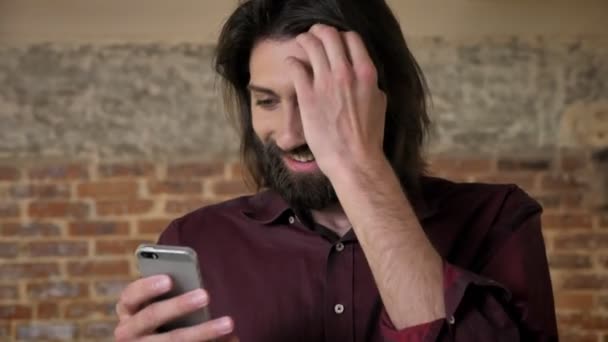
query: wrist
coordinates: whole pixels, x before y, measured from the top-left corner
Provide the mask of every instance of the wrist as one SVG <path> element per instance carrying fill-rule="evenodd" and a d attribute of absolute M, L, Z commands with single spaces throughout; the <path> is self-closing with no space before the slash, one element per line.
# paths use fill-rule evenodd
<path fill-rule="evenodd" d="M 383 153 L 383 152 L 375 154 L 370 154 L 363 156 L 337 159 L 330 169 L 325 173 L 335 187 L 339 183 L 359 183 L 362 181 L 368 182 L 382 179 L 386 180 L 389 177 L 396 177 L 390 163 Z"/>

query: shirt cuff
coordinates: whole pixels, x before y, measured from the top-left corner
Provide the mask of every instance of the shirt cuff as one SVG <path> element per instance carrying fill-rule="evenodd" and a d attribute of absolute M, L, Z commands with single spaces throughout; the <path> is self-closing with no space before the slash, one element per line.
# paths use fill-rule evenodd
<path fill-rule="evenodd" d="M 444 260 L 443 266 L 444 295 L 446 314 L 446 318 L 441 319 L 398 330 L 395 327 L 387 313 L 385 308 L 383 307 L 380 320 L 381 332 L 386 340 L 392 342 L 409 342 L 436 341 L 444 325 L 453 325 L 456 321 L 454 314 L 462 302 L 466 289 L 472 284 L 480 286 L 488 286 L 498 288 L 506 297 L 510 297 L 508 290 L 498 283 L 451 264 Z"/>
<path fill-rule="evenodd" d="M 444 319 L 440 319 L 399 330 L 396 329 L 390 320 L 385 310 L 383 308 L 381 315 L 381 332 L 386 342 L 408 342 L 429 341 L 433 341 L 441 329 L 444 323 Z"/>

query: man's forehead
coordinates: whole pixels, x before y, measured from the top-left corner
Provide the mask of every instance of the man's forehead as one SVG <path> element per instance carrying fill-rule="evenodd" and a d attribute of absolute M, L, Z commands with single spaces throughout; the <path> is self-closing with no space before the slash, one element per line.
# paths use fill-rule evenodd
<path fill-rule="evenodd" d="M 264 39 L 255 44 L 250 57 L 249 66 L 251 82 L 261 86 L 268 86 L 281 84 L 285 85 L 288 80 L 286 76 L 288 71 L 286 60 L 289 57 L 294 57 L 306 63 L 309 63 L 309 59 L 302 47 L 296 42 L 295 38 L 288 38 L 284 39 Z"/>

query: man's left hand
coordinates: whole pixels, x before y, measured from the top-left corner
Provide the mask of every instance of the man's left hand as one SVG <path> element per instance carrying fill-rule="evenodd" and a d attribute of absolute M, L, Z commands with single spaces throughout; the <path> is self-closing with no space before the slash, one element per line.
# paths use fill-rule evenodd
<path fill-rule="evenodd" d="M 385 119 L 387 104 L 386 95 L 378 88 L 377 71 L 360 36 L 354 32 L 340 32 L 331 26 L 316 24 L 308 31 L 297 36 L 296 40 L 305 51 L 310 61 L 310 67 L 294 57 L 287 58 L 290 65 L 290 76 L 295 86 L 305 139 L 320 169 L 331 179 L 332 173 L 345 167 L 349 168 L 383 156 L 383 142 Z"/>

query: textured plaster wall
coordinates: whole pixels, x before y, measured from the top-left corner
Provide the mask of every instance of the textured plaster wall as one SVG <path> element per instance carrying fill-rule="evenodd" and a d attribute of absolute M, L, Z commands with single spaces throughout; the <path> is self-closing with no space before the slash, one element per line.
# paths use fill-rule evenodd
<path fill-rule="evenodd" d="M 122 157 L 128 156 L 163 157 L 192 154 L 218 158 L 236 147 L 234 136 L 229 133 L 217 95 L 213 90 L 215 79 L 211 71 L 211 48 L 187 45 L 171 46 L 144 45 L 82 46 L 58 46 L 47 44 L 20 48 L 0 47 L 0 112 L 0 155 L 16 156 L 49 155 L 92 155 Z"/>
<path fill-rule="evenodd" d="M 234 156 L 239 144 L 225 117 L 221 101 L 215 87 L 216 80 L 212 68 L 213 46 L 192 44 L 139 44 L 95 45 L 35 44 L 22 46 L 0 46 L 0 157 L 41 156 L 92 156 L 122 158 L 139 157 L 168 159 L 187 156 L 214 159 Z M 436 152 L 491 153 L 505 151 L 549 150 L 561 145 L 585 145 L 590 132 L 602 116 L 585 109 L 580 110 L 582 104 L 604 110 L 608 99 L 608 37 L 550 38 L 493 37 L 469 39 L 411 38 L 410 44 L 426 75 L 433 98 L 432 116 L 435 126 L 430 151 Z M 560 140 L 560 124 L 564 113 L 571 113 L 567 120 L 587 123 L 582 133 Z M 606 141 L 601 130 L 593 133 L 601 144 Z"/>

